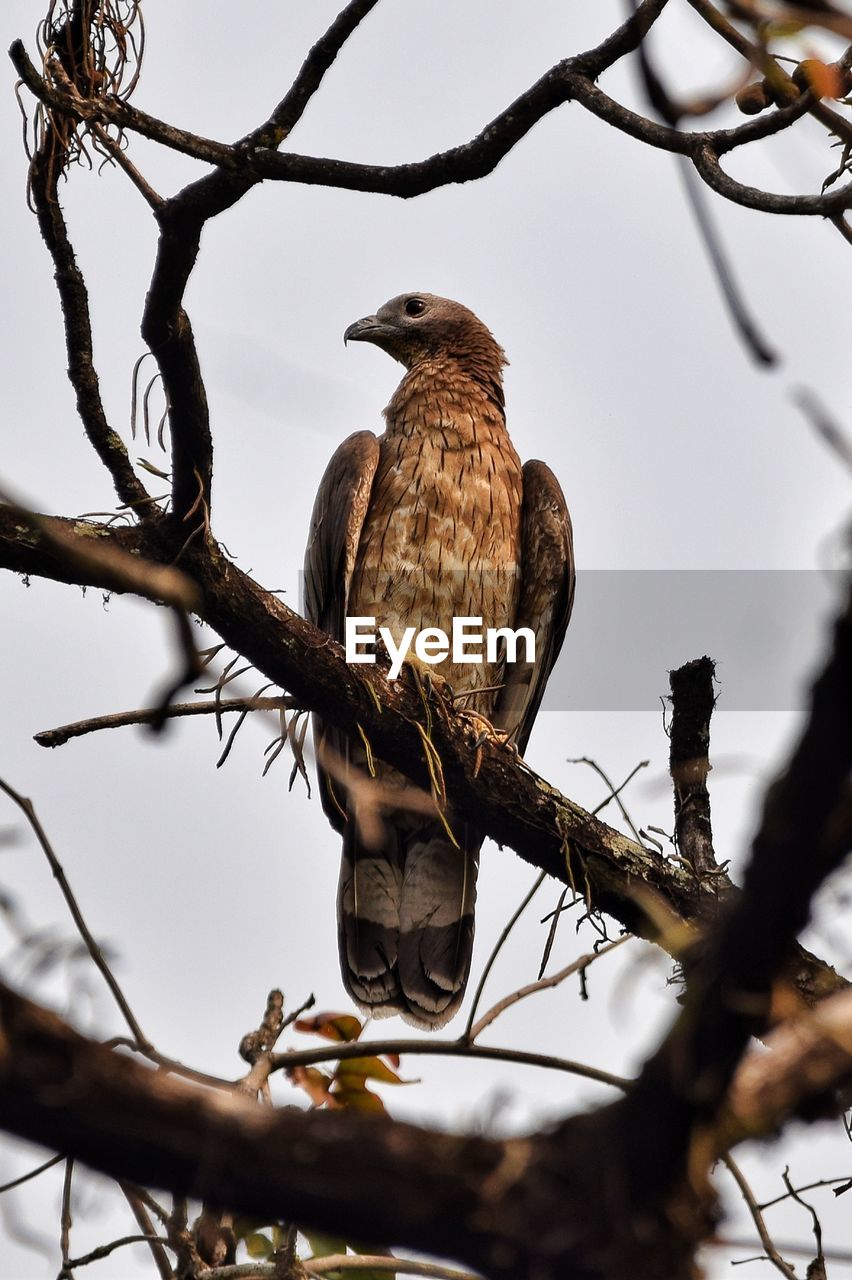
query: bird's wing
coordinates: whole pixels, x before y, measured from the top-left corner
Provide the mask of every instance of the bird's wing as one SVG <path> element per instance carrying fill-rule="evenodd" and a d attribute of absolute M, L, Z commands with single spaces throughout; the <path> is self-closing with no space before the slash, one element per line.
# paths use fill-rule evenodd
<path fill-rule="evenodd" d="M 520 594 L 514 628 L 529 627 L 535 635 L 535 662 L 506 663 L 504 682 L 492 718 L 495 727 L 511 732 L 520 752 L 524 751 L 549 677 L 561 649 L 573 606 L 575 579 L 572 527 L 569 512 L 558 480 L 544 463 L 534 460 L 524 464 L 521 541 Z M 522 640 L 518 647 L 518 657 L 525 652 Z"/>
<path fill-rule="evenodd" d="M 368 508 L 380 450 L 379 440 L 371 431 L 361 431 L 349 436 L 336 450 L 325 471 L 314 503 L 304 565 L 304 610 L 306 618 L 342 644 L 349 591 L 362 529 Z M 335 798 L 332 781 L 318 763 L 319 784 L 323 808 L 336 830 L 342 830 L 344 820 L 341 801 Z M 343 747 L 338 735 L 314 717 L 315 741 L 318 753 L 322 744 L 342 755 Z"/>

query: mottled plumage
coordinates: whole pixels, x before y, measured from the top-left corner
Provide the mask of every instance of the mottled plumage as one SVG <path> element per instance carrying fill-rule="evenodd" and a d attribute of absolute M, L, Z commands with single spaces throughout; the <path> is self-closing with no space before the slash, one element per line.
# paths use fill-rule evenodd
<path fill-rule="evenodd" d="M 398 644 L 405 627 L 452 629 L 452 617 L 482 617 L 484 627 L 530 627 L 536 635 L 536 662 L 453 663 L 449 658 L 431 670 L 449 682 L 455 694 L 472 692 L 463 705 L 489 718 L 524 750 L 548 675 L 560 650 L 572 605 L 574 576 L 570 518 L 557 480 L 542 462 L 521 464 L 506 431 L 502 382 L 503 351 L 476 316 L 460 304 L 426 294 L 405 294 L 347 328 L 346 339 L 374 342 L 408 369 L 385 412 L 386 433 L 359 432 L 345 440 L 331 460 L 317 494 L 305 562 L 306 615 L 341 642 L 345 616 L 371 616 L 391 630 Z M 463 814 L 446 815 L 459 847 L 455 848 L 440 820 L 424 811 L 421 794 L 391 767 L 378 762 L 378 781 L 400 798 L 378 827 L 358 823 L 353 778 L 366 767 L 363 745 L 318 722 L 315 726 L 323 807 L 335 828 L 344 834 L 338 908 L 344 982 L 358 1004 L 376 1015 L 398 1012 L 418 1026 L 441 1027 L 462 1001 L 471 958 L 476 875 L 482 835 Z"/>

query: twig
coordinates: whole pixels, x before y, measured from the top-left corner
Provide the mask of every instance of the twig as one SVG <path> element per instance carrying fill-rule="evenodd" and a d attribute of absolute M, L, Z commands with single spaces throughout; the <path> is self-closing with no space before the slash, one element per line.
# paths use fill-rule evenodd
<path fill-rule="evenodd" d="M 66 1158 L 60 1154 L 52 1157 L 34 1169 L 4 1184 L 0 1185 L 0 1194 L 4 1193 L 33 1179 L 49 1169 L 62 1162 Z"/>
<path fill-rule="evenodd" d="M 509 994 L 499 1001 L 480 1018 L 466 1034 L 471 1042 L 506 1009 L 523 999 L 540 991 L 557 986 L 573 974 L 586 969 L 596 960 L 630 940 L 631 935 L 626 935 L 605 945 L 595 952 L 586 953 L 558 972 L 548 977 L 527 985 Z"/>
<path fill-rule="evenodd" d="M 163 1246 L 168 1244 L 166 1237 L 144 1234 L 135 1234 L 116 1239 L 104 1245 L 99 1246 L 86 1254 L 68 1261 L 67 1268 L 69 1272 L 77 1267 L 81 1267 L 100 1260 L 108 1256 L 117 1249 L 130 1245 L 141 1243 L 156 1244 Z"/>
<path fill-rule="evenodd" d="M 431 1277 L 435 1280 L 477 1280 L 472 1273 L 434 1263 L 381 1255 L 338 1254 L 307 1260 L 302 1264 L 310 1275 L 324 1275 L 336 1270 L 349 1270 L 356 1271 L 365 1269 L 395 1272 L 399 1275 L 410 1275 Z"/>
<path fill-rule="evenodd" d="M 258 1029 L 245 1035 L 239 1045 L 240 1056 L 251 1065 L 251 1070 L 237 1082 L 236 1087 L 253 1096 L 266 1085 L 273 1066 L 273 1052 L 275 1045 L 286 1027 L 290 1025 L 316 1003 L 313 993 L 296 1009 L 286 1016 L 283 1011 L 284 995 L 277 989 L 269 993 L 264 1017 Z"/>
<path fill-rule="evenodd" d="M 852 471 L 852 441 L 830 414 L 817 395 L 808 388 L 800 387 L 793 391 L 792 396 L 794 402 L 807 419 L 812 427 L 848 469 Z"/>
<path fill-rule="evenodd" d="M 246 148 L 276 148 L 287 138 L 302 116 L 307 106 L 321 85 L 324 77 L 344 45 L 362 21 L 376 5 L 379 0 L 350 0 L 324 34 L 311 49 L 292 85 L 265 123 L 241 140 L 240 146 Z"/>
<path fill-rule="evenodd" d="M 399 1276 L 410 1275 L 430 1277 L 434 1280 L 478 1280 L 475 1274 L 439 1264 L 384 1255 L 348 1254 L 335 1254 L 301 1261 L 300 1265 L 307 1274 L 320 1276 L 333 1272 L 349 1270 L 355 1272 L 364 1270 L 395 1272 Z M 278 1273 L 274 1264 L 244 1263 L 230 1266 L 216 1267 L 204 1272 L 205 1280 L 274 1280 Z"/>
<path fill-rule="evenodd" d="M 766 1256 L 776 1269 L 789 1280 L 797 1280 L 795 1270 L 786 1263 L 778 1251 L 770 1235 L 756 1199 L 747 1181 L 736 1163 L 730 1156 L 725 1155 L 723 1161 L 737 1185 L 753 1220 Z"/>
<path fill-rule="evenodd" d="M 79 933 L 92 960 L 104 978 L 135 1040 L 140 1047 L 149 1050 L 153 1047 L 141 1028 L 103 954 L 102 950 L 89 930 L 63 869 L 37 816 L 32 802 L 18 793 L 4 780 L 0 777 L 0 788 L 24 814 L 46 857 L 52 873 L 58 884 Z"/>
<path fill-rule="evenodd" d="M 487 961 L 475 992 L 466 1026 L 461 1038 L 462 1042 L 471 1039 L 471 1030 L 482 994 L 490 972 L 502 948 L 521 916 L 536 894 L 546 878 L 546 873 L 542 871 L 536 878 L 533 884 L 501 932 Z"/>
<path fill-rule="evenodd" d="M 460 1038 L 448 1041 L 399 1039 L 395 1040 L 360 1041 L 309 1050 L 280 1052 L 273 1055 L 272 1070 L 286 1070 L 292 1067 L 311 1065 L 321 1062 L 376 1056 L 403 1055 L 444 1056 L 509 1062 L 561 1071 L 622 1089 L 630 1083 L 626 1079 L 605 1071 L 566 1059 L 519 1050 L 479 1045 Z"/>
<path fill-rule="evenodd" d="M 814 1208 L 801 1198 L 800 1194 L 792 1185 L 789 1178 L 789 1168 L 785 1168 L 782 1176 L 789 1195 L 793 1200 L 807 1210 L 811 1217 L 816 1249 L 816 1263 L 822 1266 L 821 1274 L 824 1278 L 824 1269 L 825 1259 L 822 1240 L 822 1227 L 818 1216 Z M 811 1273 L 809 1268 L 809 1278 Z"/>
<path fill-rule="evenodd" d="M 679 157 L 678 167 L 691 211 L 733 325 L 750 355 L 758 365 L 768 368 L 778 364 L 778 354 L 772 349 L 760 331 L 756 321 L 749 311 L 718 231 L 714 223 L 707 203 L 705 188 L 698 182 L 694 168 L 685 157 Z"/>
<path fill-rule="evenodd" d="M 70 1250 L 70 1234 L 73 1222 L 71 1203 L 71 1197 L 74 1166 L 74 1159 L 68 1158 L 65 1163 L 60 1215 L 60 1243 L 61 1263 L 60 1280 L 71 1280 L 71 1265 L 69 1260 Z"/>
<path fill-rule="evenodd" d="M 852 244 L 852 225 L 849 224 L 845 216 L 840 213 L 831 217 L 829 220 L 840 233 L 846 242 Z"/>
<path fill-rule="evenodd" d="M 852 1189 L 852 1180 L 847 1174 L 839 1177 L 815 1180 L 794 1190 L 799 1193 L 819 1188 L 830 1187 L 846 1184 Z M 759 1207 L 763 1211 L 785 1201 L 791 1197 L 792 1191 L 788 1191 L 783 1194 L 761 1203 Z"/>
<path fill-rule="evenodd" d="M 592 812 L 596 814 L 601 811 L 614 799 L 617 803 L 620 811 L 634 838 L 638 844 L 642 844 L 642 838 L 626 808 L 620 798 L 620 794 L 640 769 L 647 767 L 649 762 L 643 761 L 636 765 L 621 784 L 617 788 L 601 766 L 593 759 L 586 757 L 568 758 L 567 763 L 572 764 L 585 764 L 594 770 L 602 780 L 609 790 L 609 795 Z"/>
<path fill-rule="evenodd" d="M 119 1185 L 142 1232 L 142 1238 L 147 1241 L 156 1267 L 161 1280 L 174 1280 L 174 1272 L 166 1251 L 167 1239 L 157 1235 L 148 1212 L 148 1207 L 152 1208 L 163 1224 L 167 1225 L 168 1218 L 165 1212 L 149 1194 L 142 1189 L 133 1187 L 120 1181 Z"/>
<path fill-rule="evenodd" d="M 93 732 L 136 725 L 150 724 L 160 713 L 154 707 L 90 718 L 34 734 L 34 740 L 43 747 L 52 748 L 63 745 L 70 740 Z M 260 710 L 264 711 L 291 710 L 295 707 L 294 700 L 286 696 L 274 697 L 244 698 L 204 702 L 171 703 L 165 715 L 169 718 Z"/>
<path fill-rule="evenodd" d="M 560 893 L 556 907 L 550 915 L 551 922 L 538 970 L 538 980 L 542 979 L 554 944 L 569 886 L 565 886 Z M 637 764 L 618 787 L 614 789 L 610 786 L 610 792 L 590 813 L 595 816 L 606 808 L 613 799 L 617 800 L 621 793 L 640 770 L 648 766 L 649 761 L 645 760 Z M 618 800 L 623 816 L 632 828 L 632 821 L 622 802 Z M 602 774 L 600 768 L 591 761 L 587 761 Z M 545 916 L 541 923 L 547 920 L 549 916 Z M 578 763 L 578 760 L 568 762 Z M 586 990 L 583 984 L 582 991 Z"/>
<path fill-rule="evenodd" d="M 93 134 L 99 142 L 109 153 L 112 158 L 127 175 L 140 192 L 151 208 L 156 211 L 164 205 L 164 199 L 151 186 L 129 158 L 119 143 L 114 139 L 97 123 L 93 122 L 90 126 Z"/>
<path fill-rule="evenodd" d="M 719 1248 L 750 1250 L 755 1247 L 754 1242 L 735 1239 L 724 1236 L 715 1236 L 706 1245 Z M 809 1259 L 813 1257 L 813 1248 L 800 1243 L 788 1242 L 778 1242 L 777 1247 L 783 1254 L 799 1256 Z M 847 1265 L 852 1264 L 852 1251 L 832 1249 L 825 1252 L 824 1257 L 827 1262 L 834 1261 L 838 1263 Z"/>

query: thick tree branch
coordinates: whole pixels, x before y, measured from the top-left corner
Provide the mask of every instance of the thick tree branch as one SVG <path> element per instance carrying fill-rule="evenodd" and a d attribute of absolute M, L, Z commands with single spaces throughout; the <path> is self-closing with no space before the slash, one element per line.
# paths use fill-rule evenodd
<path fill-rule="evenodd" d="M 766 1037 L 767 1052 L 756 1052 L 747 1056 L 739 1066 L 715 1135 L 716 1149 L 721 1152 L 746 1139 L 771 1135 L 788 1119 L 802 1112 L 804 1101 L 818 1100 L 818 1109 L 809 1104 L 804 1114 L 813 1118 L 821 1114 L 839 1114 L 849 1102 L 833 1095 L 852 1081 L 852 992 L 847 990 L 832 997 L 804 1015 L 787 1020 Z"/>
<path fill-rule="evenodd" d="M 311 49 L 294 82 L 267 121 L 242 139 L 240 145 L 253 147 L 276 148 L 284 141 L 301 118 L 309 103 L 322 84 L 324 77 L 344 45 L 362 21 L 377 4 L 379 0 L 350 0 L 322 37 Z"/>
<path fill-rule="evenodd" d="M 852 206 L 852 182 L 820 195 L 804 195 L 800 196 L 770 193 L 739 182 L 724 172 L 720 165 L 718 155 L 710 145 L 696 147 L 692 156 L 693 162 L 702 179 L 717 193 L 744 207 L 775 214 L 785 214 L 827 217 L 840 215 Z"/>
<path fill-rule="evenodd" d="M 207 398 L 190 319 L 182 304 L 183 294 L 198 253 L 202 222 L 175 214 L 173 205 L 168 201 L 157 210 L 160 233 L 156 263 L 142 318 L 142 335 L 155 358 L 161 375 L 167 403 L 171 446 L 172 486 L 172 515 L 184 530 L 184 537 L 207 538 L 213 470 L 213 447 Z"/>
<path fill-rule="evenodd" d="M 813 895 L 831 871 L 843 862 L 852 844 L 852 806 L 849 794 L 852 746 L 852 592 L 835 626 L 831 656 L 813 688 L 809 720 L 787 769 L 769 789 L 741 895 L 731 903 L 692 972 L 683 1010 L 659 1051 L 649 1060 L 627 1102 L 629 1140 L 625 1149 L 636 1203 L 687 1177 L 687 1159 L 692 1160 L 692 1186 L 703 1155 L 706 1168 L 713 1153 L 698 1131 L 714 1122 L 751 1036 L 767 1028 L 773 981 L 782 970 L 792 942 L 807 923 Z"/>
<path fill-rule="evenodd" d="M 303 1113 L 291 1108 L 273 1113 L 243 1096 L 202 1091 L 145 1068 L 77 1035 L 57 1017 L 0 987 L 0 1125 L 19 1135 L 63 1149 L 112 1176 L 230 1206 L 235 1212 L 286 1218 L 356 1238 L 393 1239 L 430 1252 L 448 1254 L 478 1264 L 495 1229 L 490 1212 L 478 1227 L 477 1214 L 489 1206 L 488 1180 L 499 1168 L 509 1145 L 477 1137 L 452 1137 L 349 1112 Z"/>
<path fill-rule="evenodd" d="M 81 1037 L 55 1016 L 0 986 L 0 1126 L 30 1140 L 57 1145 L 107 1174 L 207 1199 L 253 1216 L 286 1217 L 340 1234 L 364 1234 L 459 1259 L 495 1276 L 565 1275 L 565 1256 L 573 1250 L 589 1264 L 570 1275 L 619 1277 L 631 1271 L 596 1269 L 584 1232 L 606 1236 L 595 1247 L 613 1261 L 613 1249 L 633 1258 L 634 1220 L 620 1209 L 624 1186 L 614 1177 L 603 1196 L 593 1174 L 606 1152 L 610 1177 L 618 1163 L 609 1160 L 623 1139 L 617 1106 L 565 1122 L 556 1135 L 538 1134 L 508 1142 L 445 1135 L 351 1112 L 304 1113 L 292 1108 L 277 1112 L 255 1106 L 241 1093 L 225 1095 L 185 1085 Z M 747 1059 L 737 1074 L 727 1126 L 715 1135 L 713 1148 L 765 1133 L 791 1114 L 808 1115 L 803 1105 L 848 1079 L 852 1068 L 848 992 L 776 1035 L 778 1052 Z M 312 1058 L 381 1052 L 383 1042 L 325 1047 Z M 641 1270 L 635 1273 L 674 1280 L 681 1272 Z M 417 1051 L 431 1052 L 432 1041 L 422 1041 Z M 279 1055 L 295 1062 L 305 1055 Z"/>
<path fill-rule="evenodd" d="M 692 867 L 699 880 L 709 876 L 711 884 L 718 871 L 713 845 L 709 794 L 707 784 L 709 769 L 710 721 L 715 703 L 713 684 L 716 664 L 705 656 L 670 672 L 672 714 L 670 728 L 670 770 L 674 786 L 675 832 L 679 851 Z"/>
<path fill-rule="evenodd" d="M 479 727 L 453 712 L 451 705 L 437 693 L 431 703 L 431 742 L 439 758 L 452 807 L 478 814 L 484 830 L 498 843 L 512 848 L 524 859 L 585 896 L 592 908 L 608 912 L 630 931 L 671 946 L 660 917 L 698 924 L 712 917 L 732 888 L 726 877 L 716 876 L 712 893 L 687 869 L 625 836 L 588 813 L 535 774 L 509 748 L 495 740 L 480 741 Z M 430 781 L 420 728 L 427 719 L 421 694 L 405 680 L 387 681 L 380 666 L 347 665 L 341 648 L 230 562 L 217 547 L 190 544 L 181 563 L 202 596 L 197 612 L 234 649 L 293 697 L 301 708 L 319 711 L 328 722 L 355 734 L 362 728 L 378 757 L 390 760 L 407 775 L 428 789 Z M 0 567 L 117 590 L 128 589 L 101 571 L 74 576 L 37 533 L 19 526 L 8 508 L 0 508 Z M 100 544 L 133 547 L 145 559 L 168 563 L 175 555 L 174 530 L 166 520 L 144 531 L 85 524 L 86 533 Z M 809 1004 L 845 984 L 833 969 L 799 949 L 790 974 L 801 997 Z M 47 529 L 74 527 L 74 522 L 42 518 Z"/>
<path fill-rule="evenodd" d="M 218 167 L 216 172 L 196 181 L 167 204 L 175 216 L 194 222 L 209 218 L 235 203 L 255 183 L 265 178 L 411 198 L 448 184 L 476 180 L 487 175 L 542 118 L 567 101 L 575 101 L 612 126 L 651 146 L 689 156 L 696 164 L 707 150 L 717 157 L 747 143 L 762 139 L 789 127 L 813 106 L 814 96 L 806 91 L 791 105 L 728 130 L 686 132 L 665 127 L 620 105 L 595 85 L 595 80 L 621 57 L 635 48 L 664 6 L 665 0 L 645 0 L 634 15 L 597 48 L 557 63 L 478 134 L 473 140 L 419 162 L 390 166 L 379 166 L 285 153 L 252 144 L 253 135 L 231 146 L 179 130 L 115 98 L 79 99 L 45 82 L 28 58 L 20 40 L 13 44 L 9 53 L 21 78 L 40 100 L 85 119 L 98 119 L 135 132 Z M 821 203 L 826 197 L 768 197 L 768 211 L 783 213 L 834 213 L 848 206 L 836 191 L 823 210 Z M 737 183 L 720 192 L 741 203 Z M 275 127 L 269 121 L 256 132 L 275 137 Z M 755 189 L 744 187 L 750 207 L 757 207 Z M 803 205 L 788 205 L 787 200 L 803 200 Z M 188 277 L 191 261 L 183 274 Z"/>
<path fill-rule="evenodd" d="M 61 163 L 58 153 L 60 145 L 53 131 L 48 128 L 30 167 L 30 190 L 41 233 L 53 260 L 64 325 L 69 379 L 75 392 L 78 411 L 88 439 L 110 474 L 118 497 L 144 518 L 151 512 L 152 500 L 133 469 L 124 443 L 108 423 L 101 396 L 98 376 L 94 366 L 88 293 L 84 278 L 77 264 L 58 197 L 57 184 Z"/>
<path fill-rule="evenodd" d="M 767 1025 L 770 986 L 807 917 L 812 896 L 852 842 L 852 811 L 848 783 L 852 759 L 852 594 L 836 626 L 832 654 L 813 691 L 810 718 L 787 770 L 769 790 L 742 897 L 730 903 L 696 967 L 682 1014 L 623 1100 L 562 1122 L 553 1130 L 503 1142 L 473 1136 L 453 1137 L 350 1112 L 306 1113 L 255 1107 L 239 1089 L 234 1094 L 209 1093 L 143 1068 L 74 1032 L 59 1019 L 0 985 L 0 1125 L 23 1137 L 52 1145 L 118 1178 L 159 1186 L 256 1216 L 275 1217 L 453 1256 L 500 1280 L 523 1274 L 547 1280 L 573 1273 L 587 1280 L 684 1279 L 693 1275 L 693 1251 L 713 1227 L 713 1203 L 704 1181 L 719 1144 L 718 1118 L 751 1033 Z M 834 1002 L 804 1069 L 800 1037 L 795 1046 L 796 1075 L 782 1052 L 784 1087 L 774 1098 L 785 1113 L 849 1075 L 852 1040 L 831 1019 L 848 1014 L 848 996 Z M 745 1089 L 745 1097 L 764 1101 L 750 1125 L 767 1124 L 766 1090 Z M 328 1051 L 364 1053 L 366 1046 L 335 1046 Z"/>

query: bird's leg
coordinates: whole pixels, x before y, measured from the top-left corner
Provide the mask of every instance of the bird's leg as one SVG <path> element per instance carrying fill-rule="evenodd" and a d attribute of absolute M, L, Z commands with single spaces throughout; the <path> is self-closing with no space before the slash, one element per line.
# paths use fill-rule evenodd
<path fill-rule="evenodd" d="M 452 704 L 455 699 L 455 694 L 449 682 L 435 670 L 433 666 L 424 662 L 414 654 L 409 653 L 403 660 L 402 669 L 408 671 L 416 689 L 425 703 L 431 700 L 435 694 Z"/>

